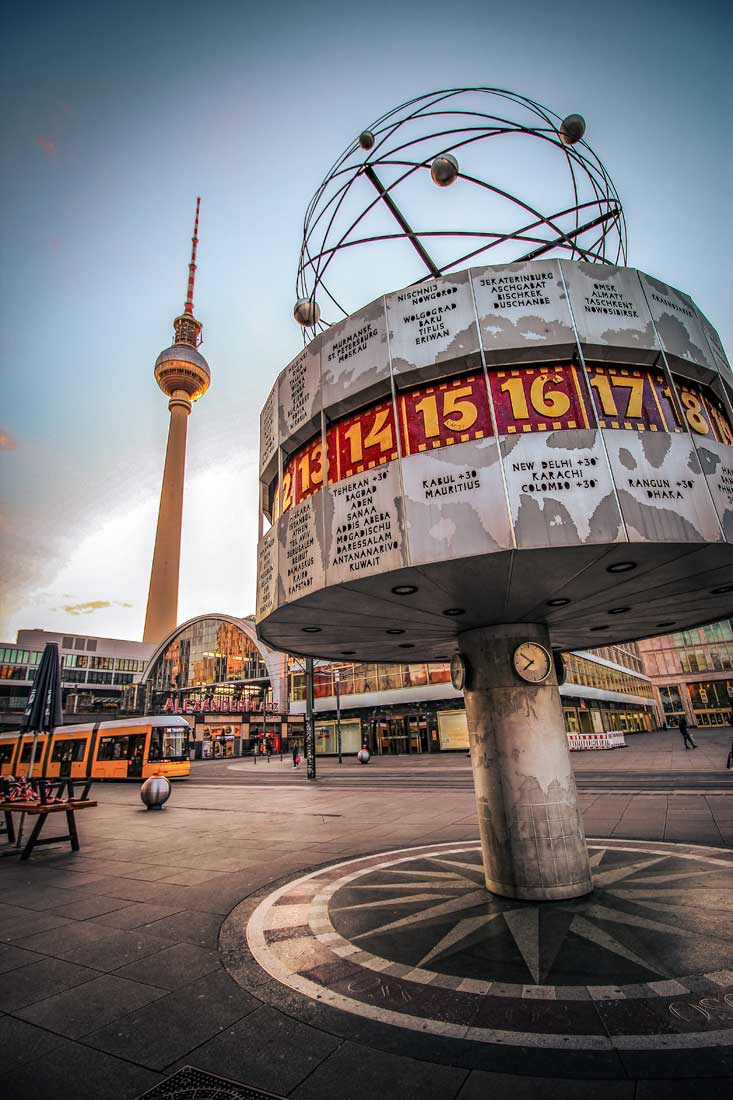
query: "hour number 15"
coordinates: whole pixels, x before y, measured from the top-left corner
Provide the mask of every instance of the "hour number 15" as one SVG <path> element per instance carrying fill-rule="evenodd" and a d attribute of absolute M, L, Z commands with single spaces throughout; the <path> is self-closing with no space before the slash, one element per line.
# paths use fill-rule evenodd
<path fill-rule="evenodd" d="M 415 404 L 415 411 L 420 414 L 423 420 L 424 433 L 426 440 L 440 436 L 440 419 L 446 428 L 453 432 L 460 433 L 468 431 L 478 419 L 478 411 L 471 397 L 472 393 L 472 386 L 463 386 L 441 392 L 442 408 L 439 420 L 438 403 L 438 394 L 429 394 Z"/>

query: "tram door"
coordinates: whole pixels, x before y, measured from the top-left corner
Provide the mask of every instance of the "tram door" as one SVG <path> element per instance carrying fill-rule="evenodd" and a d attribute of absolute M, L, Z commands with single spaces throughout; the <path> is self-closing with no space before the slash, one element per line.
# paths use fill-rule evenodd
<path fill-rule="evenodd" d="M 143 761 L 145 742 L 145 734 L 139 735 L 130 735 L 128 745 L 129 758 L 128 769 L 128 777 L 135 778 L 140 778 L 142 774 Z"/>

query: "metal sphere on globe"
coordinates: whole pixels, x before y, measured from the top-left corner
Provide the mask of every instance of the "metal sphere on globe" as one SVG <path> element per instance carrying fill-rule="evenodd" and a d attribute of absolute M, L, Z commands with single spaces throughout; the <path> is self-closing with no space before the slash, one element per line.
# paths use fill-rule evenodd
<path fill-rule="evenodd" d="M 315 300 L 307 298 L 300 298 L 296 303 L 294 307 L 293 314 L 296 321 L 303 327 L 311 327 L 318 323 L 320 316 L 320 308 Z"/>
<path fill-rule="evenodd" d="M 166 777 L 159 775 L 155 775 L 148 778 L 142 785 L 140 789 L 140 795 L 141 799 L 146 806 L 148 810 L 162 810 L 171 793 L 171 785 L 169 781 Z"/>
<path fill-rule="evenodd" d="M 559 135 L 562 143 L 566 145 L 574 145 L 583 138 L 586 128 L 586 124 L 583 116 L 576 114 L 570 114 L 565 118 L 561 124 Z"/>
<path fill-rule="evenodd" d="M 446 187 L 451 185 L 455 180 L 459 173 L 459 168 L 457 159 L 452 155 L 448 153 L 444 153 L 434 159 L 431 166 L 431 177 L 438 187 Z"/>
<path fill-rule="evenodd" d="M 375 144 L 375 136 L 371 131 L 365 130 L 360 135 L 358 140 L 361 148 L 367 151 L 372 149 Z"/>
<path fill-rule="evenodd" d="M 369 763 L 370 757 L 370 753 L 366 747 L 362 747 L 357 754 L 357 759 L 360 764 L 364 765 Z"/>

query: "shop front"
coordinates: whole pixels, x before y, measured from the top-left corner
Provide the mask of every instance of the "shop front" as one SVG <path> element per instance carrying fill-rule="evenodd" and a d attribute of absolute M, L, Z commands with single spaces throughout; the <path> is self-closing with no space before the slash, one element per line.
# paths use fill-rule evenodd
<path fill-rule="evenodd" d="M 332 755 L 340 753 L 355 755 L 362 746 L 362 724 L 360 719 L 351 717 L 341 719 L 340 723 L 335 719 L 327 719 L 323 720 L 319 717 L 315 722 L 316 753 L 322 755 Z M 340 747 L 339 744 L 339 729 L 340 731 Z"/>
<path fill-rule="evenodd" d="M 638 733 L 651 732 L 655 727 L 653 706 L 632 705 L 614 702 L 588 700 L 580 698 L 563 697 L 563 704 L 566 732 L 574 734 L 599 734 L 609 732 Z"/>
<path fill-rule="evenodd" d="M 428 732 L 428 719 L 425 713 L 397 711 L 377 717 L 371 722 L 370 739 L 378 755 L 421 753 L 430 751 Z"/>
<path fill-rule="evenodd" d="M 286 751 L 287 735 L 287 727 L 285 716 L 274 714 L 268 718 L 266 714 L 262 716 L 254 715 L 249 716 L 247 750 L 251 753 L 257 753 L 268 756 Z"/>
<path fill-rule="evenodd" d="M 733 721 L 733 710 L 731 701 L 733 689 L 733 680 L 724 680 L 720 679 L 703 682 L 692 682 L 687 685 L 695 724 L 701 727 L 712 727 L 730 725 Z"/>
<path fill-rule="evenodd" d="M 670 727 L 677 727 L 683 714 L 692 724 L 702 728 L 713 728 L 733 724 L 733 680 L 726 679 L 659 685 L 659 695 L 666 725 Z"/>
<path fill-rule="evenodd" d="M 650 732 L 654 727 L 653 712 L 651 707 L 569 697 L 563 697 L 563 710 L 567 734 L 638 733 Z M 441 751 L 467 750 L 469 742 L 465 710 L 455 708 L 438 711 L 437 716 L 439 747 Z"/>
<path fill-rule="evenodd" d="M 207 723 L 202 725 L 201 734 L 202 758 L 230 758 L 241 755 L 241 739 L 240 724 L 215 725 Z"/>

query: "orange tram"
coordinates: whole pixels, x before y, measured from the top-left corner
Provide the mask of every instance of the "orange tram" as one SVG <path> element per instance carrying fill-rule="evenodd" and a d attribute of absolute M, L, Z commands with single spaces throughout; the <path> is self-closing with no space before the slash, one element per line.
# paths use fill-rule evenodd
<path fill-rule="evenodd" d="M 173 715 L 109 721 L 57 727 L 51 735 L 39 733 L 32 776 L 104 779 L 144 779 L 155 774 L 173 778 L 185 777 L 190 774 L 189 743 L 192 731 L 188 722 L 182 717 Z M 11 732 L 0 735 L 0 775 L 18 778 L 28 775 L 34 733 Z"/>

